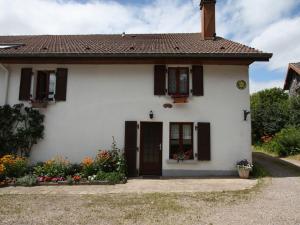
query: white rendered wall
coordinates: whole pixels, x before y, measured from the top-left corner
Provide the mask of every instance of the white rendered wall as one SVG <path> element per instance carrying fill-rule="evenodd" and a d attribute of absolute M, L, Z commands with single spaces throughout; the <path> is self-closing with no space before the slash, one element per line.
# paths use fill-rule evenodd
<path fill-rule="evenodd" d="M 6 72 L 0 65 L 0 105 L 4 105 L 5 103 L 6 87 L 6 76 L 5 72 Z"/>
<path fill-rule="evenodd" d="M 56 155 L 66 156 L 70 161 L 79 162 L 86 156 L 94 156 L 99 149 L 109 149 L 114 135 L 119 147 L 123 150 L 124 144 L 124 124 L 126 120 L 141 121 L 149 121 L 149 110 L 153 111 L 155 117 L 153 121 L 163 121 L 163 170 L 234 170 L 235 162 L 242 159 L 251 160 L 251 135 L 250 118 L 243 122 L 243 109 L 250 110 L 248 82 L 248 66 L 204 65 L 204 97 L 190 97 L 187 104 L 176 105 L 170 109 L 163 108 L 163 103 L 172 103 L 172 98 L 165 96 L 159 97 L 153 95 L 153 65 L 10 65 L 9 105 L 18 103 L 21 67 L 32 67 L 34 71 L 54 69 L 60 67 L 69 68 L 66 102 L 57 102 L 40 111 L 45 114 L 45 138 L 35 145 L 31 154 L 32 161 L 44 161 Z M 211 122 L 211 161 L 205 162 L 196 162 L 192 164 L 172 164 L 167 161 L 169 157 L 169 122 Z M 245 90 L 238 90 L 235 83 L 239 80 L 247 80 L 247 86 Z M 194 130 L 194 152 L 197 152 L 196 132 Z M 2 77 L 0 73 L 0 79 L 2 84 Z"/>

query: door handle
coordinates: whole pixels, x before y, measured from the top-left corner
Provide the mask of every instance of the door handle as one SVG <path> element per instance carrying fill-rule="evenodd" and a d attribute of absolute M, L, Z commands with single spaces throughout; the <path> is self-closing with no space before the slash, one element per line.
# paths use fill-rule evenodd
<path fill-rule="evenodd" d="M 162 144 L 159 144 L 159 151 L 162 151 Z"/>

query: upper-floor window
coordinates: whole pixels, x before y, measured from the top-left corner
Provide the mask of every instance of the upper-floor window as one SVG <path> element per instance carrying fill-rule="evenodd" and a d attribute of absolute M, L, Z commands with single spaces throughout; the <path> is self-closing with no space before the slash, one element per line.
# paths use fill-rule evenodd
<path fill-rule="evenodd" d="M 25 101 L 30 100 L 33 102 L 61 101 L 66 101 L 67 81 L 68 73 L 68 69 L 64 68 L 58 68 L 55 70 L 39 70 L 35 72 L 30 68 L 22 68 L 21 71 L 20 87 L 19 94 L 19 101 Z"/>
<path fill-rule="evenodd" d="M 56 72 L 54 71 L 38 71 L 37 76 L 36 88 L 36 92 L 35 99 L 38 100 L 50 100 L 50 101 L 54 100 L 55 96 L 56 86 Z"/>
<path fill-rule="evenodd" d="M 178 68 L 171 67 L 169 68 L 168 69 L 168 93 L 171 95 L 185 96 L 189 95 L 189 68 L 178 67 Z"/>

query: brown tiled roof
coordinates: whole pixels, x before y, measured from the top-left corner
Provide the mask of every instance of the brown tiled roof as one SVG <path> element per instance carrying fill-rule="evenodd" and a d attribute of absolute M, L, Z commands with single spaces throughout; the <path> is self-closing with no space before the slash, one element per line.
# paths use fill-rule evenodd
<path fill-rule="evenodd" d="M 290 65 L 296 69 L 297 71 L 298 69 L 298 73 L 300 76 L 300 71 L 299 73 L 300 69 L 300 62 L 296 63 L 290 63 Z"/>
<path fill-rule="evenodd" d="M 218 57 L 249 58 L 257 60 L 268 60 L 272 55 L 246 46 L 220 37 L 215 38 L 215 40 L 201 40 L 200 33 L 175 33 L 171 34 L 127 34 L 123 37 L 120 35 L 52 35 L 8 36 L 0 36 L 0 45 L 11 44 L 21 44 L 12 48 L 0 48 L 0 58 L 15 57 L 41 57 L 45 56 L 50 57 L 167 57 L 175 57 L 179 56 L 188 57 Z"/>

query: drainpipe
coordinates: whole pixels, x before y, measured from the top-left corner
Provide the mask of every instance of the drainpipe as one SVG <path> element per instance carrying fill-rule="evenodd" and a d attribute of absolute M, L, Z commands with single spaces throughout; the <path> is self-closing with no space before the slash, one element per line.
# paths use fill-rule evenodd
<path fill-rule="evenodd" d="M 9 70 L 2 64 L 0 64 L 0 68 L 4 70 L 5 74 L 5 78 L 4 85 L 5 83 L 4 92 L 4 104 L 5 106 L 8 102 L 8 93 L 9 77 Z"/>

